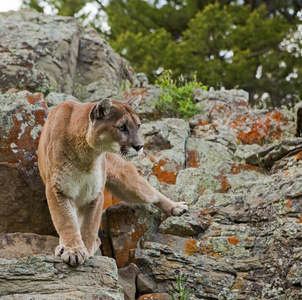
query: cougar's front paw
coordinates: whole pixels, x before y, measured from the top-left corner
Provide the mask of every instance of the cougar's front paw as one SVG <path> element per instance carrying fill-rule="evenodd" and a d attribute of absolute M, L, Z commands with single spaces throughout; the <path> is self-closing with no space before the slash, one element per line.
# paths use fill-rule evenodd
<path fill-rule="evenodd" d="M 172 208 L 171 213 L 172 216 L 180 216 L 188 211 L 188 204 L 187 206 L 186 202 L 179 202 L 174 204 L 176 205 Z"/>
<path fill-rule="evenodd" d="M 55 255 L 61 257 L 65 263 L 66 263 L 72 266 L 76 266 L 80 264 L 83 264 L 88 255 L 87 249 L 84 247 L 74 247 L 74 248 L 63 246 L 65 245 L 58 245 L 55 251 Z"/>

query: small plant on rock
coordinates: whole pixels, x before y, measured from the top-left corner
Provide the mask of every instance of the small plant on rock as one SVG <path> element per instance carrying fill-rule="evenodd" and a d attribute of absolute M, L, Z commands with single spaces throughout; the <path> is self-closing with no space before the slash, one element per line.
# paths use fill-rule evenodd
<path fill-rule="evenodd" d="M 189 300 L 192 290 L 189 286 L 187 282 L 188 276 L 183 273 L 179 271 L 181 270 L 175 270 L 173 274 L 175 279 L 177 283 L 177 288 L 172 290 L 170 290 L 170 295 L 172 300 Z"/>
<path fill-rule="evenodd" d="M 182 118 L 187 120 L 194 115 L 199 113 L 203 110 L 199 106 L 194 103 L 193 96 L 193 91 L 198 88 L 206 90 L 205 86 L 198 82 L 195 74 L 191 81 L 185 80 L 183 76 L 180 76 L 177 81 L 172 79 L 172 72 L 166 69 L 156 82 L 162 89 L 160 96 L 154 104 L 157 109 L 162 113 L 171 117 L 175 117 Z"/>

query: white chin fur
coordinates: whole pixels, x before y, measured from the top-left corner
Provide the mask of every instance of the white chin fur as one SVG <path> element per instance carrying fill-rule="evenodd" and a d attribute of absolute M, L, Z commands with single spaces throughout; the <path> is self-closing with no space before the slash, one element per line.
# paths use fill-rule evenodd
<path fill-rule="evenodd" d="M 134 150 L 136 149 L 131 148 L 126 156 L 125 155 L 126 160 L 132 160 L 139 157 L 143 154 L 143 148 L 138 151 Z"/>

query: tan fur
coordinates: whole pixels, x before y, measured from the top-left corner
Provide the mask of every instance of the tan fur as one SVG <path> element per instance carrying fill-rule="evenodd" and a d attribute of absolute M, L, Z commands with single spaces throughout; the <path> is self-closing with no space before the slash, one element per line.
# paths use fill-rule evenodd
<path fill-rule="evenodd" d="M 67 101 L 59 105 L 51 111 L 43 128 L 38 149 L 38 160 L 40 173 L 46 187 L 46 195 L 53 222 L 60 238 L 60 243 L 55 252 L 65 262 L 74 266 L 83 263 L 86 258 L 93 255 L 100 245 L 100 240 L 97 235 L 101 219 L 103 203 L 103 193 L 105 185 L 114 194 L 122 200 L 135 203 L 152 203 L 157 206 L 167 215 L 180 215 L 188 209 L 185 203 L 174 203 L 149 185 L 147 181 L 139 176 L 133 164 L 122 159 L 121 154 L 126 157 L 140 154 L 142 150 L 142 142 L 139 136 L 139 119 L 135 112 L 129 105 L 104 99 L 97 103 L 80 103 L 73 101 Z M 128 104 L 137 105 L 137 101 L 132 100 Z"/>

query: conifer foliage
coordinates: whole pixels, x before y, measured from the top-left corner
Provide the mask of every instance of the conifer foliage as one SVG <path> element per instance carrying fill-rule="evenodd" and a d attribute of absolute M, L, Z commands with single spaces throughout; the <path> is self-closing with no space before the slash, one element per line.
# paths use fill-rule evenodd
<path fill-rule="evenodd" d="M 278 106 L 284 103 L 288 104 L 298 100 L 301 95 L 302 77 L 302 0 L 235 0 L 204 0 L 99 0 L 95 1 L 85 0 L 23 0 L 26 6 L 41 9 L 41 2 L 47 2 L 56 8 L 58 13 L 64 15 L 73 15 L 77 12 L 88 2 L 97 2 L 101 11 L 107 13 L 110 30 L 104 33 L 113 48 L 128 60 L 137 72 L 144 72 L 153 83 L 156 79 L 158 69 L 172 70 L 176 77 L 182 75 L 189 80 L 196 72 L 197 80 L 208 86 L 218 87 L 223 86 L 228 89 L 236 87 L 249 91 L 252 99 L 259 100 L 264 93 L 268 93 L 274 106 Z M 94 19 L 91 24 L 96 27 L 98 22 Z"/>

